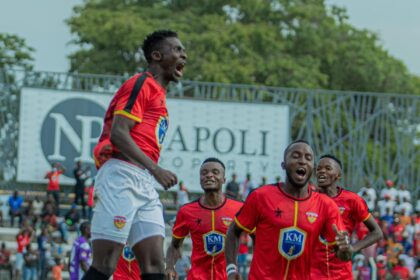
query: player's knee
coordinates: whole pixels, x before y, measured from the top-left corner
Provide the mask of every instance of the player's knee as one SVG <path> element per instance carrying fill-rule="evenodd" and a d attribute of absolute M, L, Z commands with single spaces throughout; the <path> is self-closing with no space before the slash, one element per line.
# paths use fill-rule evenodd
<path fill-rule="evenodd" d="M 143 263 L 143 266 L 142 271 L 144 271 L 146 273 L 164 273 L 165 269 L 163 256 L 155 255 L 153 256 L 152 256 L 147 260 Z"/>
<path fill-rule="evenodd" d="M 112 275 L 116 269 L 117 261 L 113 260 L 112 256 L 108 258 L 104 258 L 100 260 L 94 260 L 92 264 L 92 268 L 93 267 L 100 272 L 106 275 Z"/>

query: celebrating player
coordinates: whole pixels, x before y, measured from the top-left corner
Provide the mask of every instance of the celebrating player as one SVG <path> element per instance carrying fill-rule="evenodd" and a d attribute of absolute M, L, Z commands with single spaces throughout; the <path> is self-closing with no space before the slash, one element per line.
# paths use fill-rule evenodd
<path fill-rule="evenodd" d="M 200 183 L 204 193 L 198 200 L 188 203 L 181 207 L 177 215 L 173 231 L 173 236 L 171 244 L 167 250 L 166 267 L 167 279 L 174 280 L 176 275 L 174 267 L 177 259 L 181 257 L 181 251 L 184 238 L 190 233 L 193 245 L 192 258 L 191 256 L 192 265 L 187 277 L 189 280 L 210 279 L 217 280 L 226 279 L 226 265 L 224 253 L 225 241 L 225 235 L 227 230 L 235 215 L 242 205 L 242 202 L 227 198 L 222 191 L 222 186 L 225 182 L 225 166 L 221 161 L 215 158 L 208 158 L 203 163 L 200 169 Z"/>
<path fill-rule="evenodd" d="M 252 280 L 289 279 L 310 279 L 310 270 L 313 258 L 313 247 L 320 234 L 330 242 L 337 241 L 338 255 L 344 259 L 350 258 L 348 248 L 349 238 L 342 230 L 343 226 L 337 205 L 327 196 L 314 192 L 307 186 L 314 167 L 314 154 L 308 143 L 301 139 L 290 144 L 284 152 L 284 161 L 281 166 L 286 172 L 286 182 L 262 186 L 250 193 L 242 208 L 235 218 L 235 223 L 230 227 L 227 235 L 226 246 L 227 271 L 228 279 L 238 279 L 239 275 L 236 263 L 238 240 L 242 232 L 255 233 L 254 252 L 248 279 Z"/>
<path fill-rule="evenodd" d="M 348 233 L 351 234 L 355 228 L 357 224 L 363 222 L 370 231 L 365 237 L 354 244 L 350 245 L 350 252 L 356 252 L 373 244 L 382 238 L 383 234 L 379 226 L 369 212 L 367 205 L 363 199 L 355 193 L 345 190 L 337 185 L 342 173 L 342 166 L 341 161 L 332 155 L 325 155 L 320 158 L 316 171 L 318 190 L 332 198 L 339 208 L 344 225 Z M 313 258 L 314 265 L 312 266 L 311 275 L 312 279 L 345 279 L 352 280 L 352 265 L 351 261 L 342 261 L 336 257 L 332 247 L 327 244 L 320 238 L 317 243 Z"/>
<path fill-rule="evenodd" d="M 99 165 L 104 161 L 96 176 L 95 189 L 97 199 L 92 224 L 93 263 L 84 279 L 108 279 L 114 271 L 123 247 L 127 242 L 132 249 L 140 265 L 143 280 L 164 279 L 163 241 L 165 234 L 162 207 L 156 188 L 163 186 L 166 190 L 178 182 L 175 174 L 158 166 L 160 151 L 168 126 L 168 114 L 166 106 L 166 88 L 171 81 L 177 81 L 182 77 L 187 58 L 185 49 L 174 31 L 156 31 L 144 39 L 143 51 L 149 65 L 146 72 L 135 75 L 124 83 L 113 98 L 105 115 L 104 126 L 99 145 L 106 150 L 109 140 L 112 146 L 112 153 L 106 162 L 106 156 L 95 157 Z"/>

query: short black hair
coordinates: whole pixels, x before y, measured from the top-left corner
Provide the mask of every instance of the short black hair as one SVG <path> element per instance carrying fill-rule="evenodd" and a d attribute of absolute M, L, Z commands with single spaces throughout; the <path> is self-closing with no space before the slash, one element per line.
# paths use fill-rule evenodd
<path fill-rule="evenodd" d="M 210 157 L 206 159 L 205 159 L 201 165 L 202 167 L 205 163 L 210 162 L 216 162 L 222 165 L 222 166 L 225 171 L 225 166 L 223 162 L 220 160 L 214 157 Z"/>
<path fill-rule="evenodd" d="M 175 32 L 170 30 L 157 30 L 150 34 L 146 36 L 146 37 L 143 42 L 143 46 L 142 47 L 144 55 L 148 63 L 152 63 L 152 58 L 151 56 L 152 52 L 156 50 L 160 47 L 160 43 L 167 38 L 176 37 L 179 35 Z"/>
<path fill-rule="evenodd" d="M 298 143 L 303 143 L 308 145 L 309 146 L 310 146 L 309 142 L 305 140 L 301 139 L 297 139 L 299 140 L 296 140 L 292 142 L 288 145 L 284 151 L 284 161 L 286 158 L 286 156 L 291 146 Z"/>
<path fill-rule="evenodd" d="M 90 227 L 90 222 L 86 222 L 88 221 L 84 222 L 80 225 L 80 229 L 79 227 L 81 233 L 83 234 L 86 230 L 89 225 Z"/>
<path fill-rule="evenodd" d="M 330 154 L 325 154 L 321 156 L 320 159 L 320 160 L 324 158 L 329 158 L 333 160 L 338 163 L 338 164 L 340 167 L 341 170 L 342 168 L 342 164 L 340 160 L 335 156 Z"/>

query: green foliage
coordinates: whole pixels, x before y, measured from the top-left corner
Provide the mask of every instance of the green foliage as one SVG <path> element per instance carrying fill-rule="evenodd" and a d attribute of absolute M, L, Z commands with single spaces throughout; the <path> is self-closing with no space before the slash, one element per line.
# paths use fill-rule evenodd
<path fill-rule="evenodd" d="M 34 49 L 26 45 L 25 40 L 15 35 L 4 33 L 0 33 L 0 69 L 21 68 L 29 71 L 33 67 L 31 63 L 33 60 L 31 53 Z"/>
<path fill-rule="evenodd" d="M 415 92 L 416 85 L 403 63 L 389 55 L 382 47 L 377 36 L 369 31 L 357 29 L 346 22 L 348 17 L 344 9 L 336 7 L 327 8 L 323 0 L 306 1 L 302 0 L 237 0 L 233 1 L 221 0 L 124 0 L 86 0 L 84 4 L 74 8 L 74 14 L 67 22 L 77 38 L 74 42 L 82 48 L 71 55 L 71 71 L 86 73 L 124 74 L 136 72 L 146 65 L 141 53 L 142 40 L 149 33 L 157 29 L 172 29 L 178 32 L 186 47 L 190 58 L 184 79 L 231 83 L 242 83 L 289 87 L 319 88 L 343 90 L 389 92 Z"/>

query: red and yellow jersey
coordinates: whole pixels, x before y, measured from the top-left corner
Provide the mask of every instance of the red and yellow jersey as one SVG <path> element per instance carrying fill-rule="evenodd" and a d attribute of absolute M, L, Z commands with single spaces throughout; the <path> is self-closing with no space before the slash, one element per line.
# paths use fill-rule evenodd
<path fill-rule="evenodd" d="M 126 81 L 117 92 L 113 98 L 109 106 L 105 116 L 103 129 L 98 146 L 101 142 L 110 140 L 110 134 L 113 120 L 115 115 L 120 115 L 128 118 L 136 122 L 135 126 L 131 129 L 130 134 L 137 145 L 147 156 L 157 163 L 159 158 L 161 147 L 168 128 L 169 121 L 166 103 L 166 90 L 154 79 L 150 73 L 146 72 L 135 75 Z M 113 152 L 118 152 L 117 148 L 111 144 Z M 97 162 L 98 158 L 95 155 Z"/>
<path fill-rule="evenodd" d="M 49 181 L 47 190 L 50 191 L 59 191 L 60 189 L 60 175 L 64 173 L 64 170 L 58 169 L 60 170 L 51 171 L 46 174 L 46 178 L 47 177 Z"/>
<path fill-rule="evenodd" d="M 331 199 L 308 188 L 309 193 L 306 198 L 298 199 L 289 195 L 282 190 L 282 183 L 274 185 L 266 185 L 258 188 L 251 192 L 240 211 L 235 218 L 236 225 L 249 233 L 255 232 L 254 252 L 248 279 L 251 280 L 310 279 L 310 270 L 313 259 L 313 249 L 320 235 L 324 235 L 329 242 L 335 242 L 335 233 L 333 229 L 334 223 L 340 231 L 344 228 L 337 205 Z"/>
<path fill-rule="evenodd" d="M 116 269 L 113 275 L 113 279 L 116 280 L 141 280 L 140 271 L 140 269 L 135 257 L 132 251 L 129 246 L 126 245 L 123 249 L 122 253 L 118 261 Z"/>
<path fill-rule="evenodd" d="M 350 280 L 353 279 L 352 270 L 352 265 L 351 261 L 342 261 L 336 257 L 332 247 L 325 243 L 321 237 L 317 243 L 313 257 L 314 263 L 312 267 L 311 275 L 313 279 L 346 279 Z M 370 214 L 366 202 L 357 194 L 338 187 L 338 193 L 335 197 L 331 197 L 338 207 L 346 230 L 350 236 L 358 224 L 364 222 L 370 217 Z"/>
<path fill-rule="evenodd" d="M 235 215 L 243 205 L 242 202 L 226 198 L 222 205 L 216 208 L 210 208 L 205 206 L 198 200 L 186 204 L 181 207 L 177 215 L 175 224 L 173 228 L 173 237 L 180 239 L 187 237 L 190 233 L 193 246 L 191 260 L 191 269 L 188 274 L 188 280 L 216 280 L 227 279 L 225 254 L 224 253 L 226 233 L 229 226 L 233 220 Z"/>

